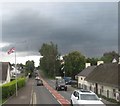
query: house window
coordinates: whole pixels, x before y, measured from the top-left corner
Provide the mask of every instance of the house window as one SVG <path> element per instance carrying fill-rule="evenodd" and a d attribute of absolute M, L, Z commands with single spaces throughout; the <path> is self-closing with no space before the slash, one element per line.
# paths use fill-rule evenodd
<path fill-rule="evenodd" d="M 89 89 L 92 90 L 92 87 L 91 84 Z"/>
<path fill-rule="evenodd" d="M 113 89 L 113 96 L 116 97 L 116 91 L 117 90 Z"/>
<path fill-rule="evenodd" d="M 87 86 L 85 85 L 84 84 L 84 89 L 87 90 Z"/>
<path fill-rule="evenodd" d="M 105 92 L 104 91 L 104 86 L 102 86 L 101 89 L 101 93 Z"/>
<path fill-rule="evenodd" d="M 81 83 L 79 83 L 79 88 L 81 88 Z"/>
<path fill-rule="evenodd" d="M 100 89 L 100 95 L 102 95 L 102 89 Z"/>
<path fill-rule="evenodd" d="M 107 96 L 109 99 L 109 90 L 107 90 Z"/>

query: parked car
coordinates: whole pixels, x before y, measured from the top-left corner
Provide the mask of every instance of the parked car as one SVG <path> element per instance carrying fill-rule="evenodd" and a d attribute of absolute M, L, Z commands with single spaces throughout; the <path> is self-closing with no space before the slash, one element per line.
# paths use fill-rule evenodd
<path fill-rule="evenodd" d="M 71 85 L 71 77 L 64 77 L 64 78 L 66 85 Z"/>
<path fill-rule="evenodd" d="M 43 86 L 43 81 L 41 80 L 37 80 L 37 86 Z"/>
<path fill-rule="evenodd" d="M 98 104 L 94 106 L 98 106 L 105 106 L 103 102 L 102 103 L 101 98 L 98 97 L 95 93 L 91 91 L 84 90 L 80 89 L 82 90 L 74 90 L 72 94 L 70 100 L 71 98 L 71 105 L 75 105 L 88 106 L 93 106 L 95 105 L 93 104 Z"/>
<path fill-rule="evenodd" d="M 56 80 L 55 89 L 59 91 L 59 90 L 63 90 L 67 91 L 67 87 L 65 83 L 65 80 L 63 79 L 58 79 Z"/>
<path fill-rule="evenodd" d="M 76 80 L 71 80 L 73 79 L 69 80 L 70 81 L 66 82 L 66 85 L 77 85 L 78 84 Z"/>

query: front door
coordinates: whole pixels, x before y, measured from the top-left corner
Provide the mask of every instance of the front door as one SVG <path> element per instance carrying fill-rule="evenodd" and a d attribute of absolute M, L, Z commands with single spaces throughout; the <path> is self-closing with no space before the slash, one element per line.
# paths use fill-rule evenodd
<path fill-rule="evenodd" d="M 107 96 L 109 99 L 109 90 L 107 90 Z"/>
<path fill-rule="evenodd" d="M 96 90 L 95 88 L 95 93 L 98 94 L 98 84 L 96 82 L 95 86 Z"/>

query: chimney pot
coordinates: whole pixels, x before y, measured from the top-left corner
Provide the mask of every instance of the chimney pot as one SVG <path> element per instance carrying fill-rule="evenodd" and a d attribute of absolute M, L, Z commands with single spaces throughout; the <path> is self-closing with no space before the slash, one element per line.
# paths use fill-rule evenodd
<path fill-rule="evenodd" d="M 120 64 L 120 58 L 119 56 L 119 60 L 118 64 Z"/>
<path fill-rule="evenodd" d="M 97 66 L 104 63 L 104 61 L 97 61 Z"/>
<path fill-rule="evenodd" d="M 91 66 L 91 63 L 86 63 L 85 66 L 86 69 L 88 67 Z"/>
<path fill-rule="evenodd" d="M 112 62 L 112 63 L 116 63 L 118 61 L 114 58 Z"/>

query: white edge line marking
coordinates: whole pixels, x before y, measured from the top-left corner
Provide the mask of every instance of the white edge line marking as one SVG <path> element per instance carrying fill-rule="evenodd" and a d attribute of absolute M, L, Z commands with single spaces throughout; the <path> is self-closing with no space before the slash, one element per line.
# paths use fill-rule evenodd
<path fill-rule="evenodd" d="M 32 100 L 33 90 L 33 86 L 32 88 L 31 95 L 30 104 L 32 104 Z"/>
<path fill-rule="evenodd" d="M 62 104 L 58 99 L 57 101 L 62 105 Z"/>
<path fill-rule="evenodd" d="M 36 100 L 37 102 L 36 97 L 36 93 L 34 91 L 33 96 L 33 105 L 37 103 Z"/>

